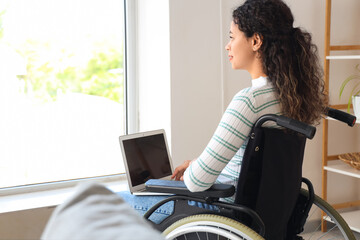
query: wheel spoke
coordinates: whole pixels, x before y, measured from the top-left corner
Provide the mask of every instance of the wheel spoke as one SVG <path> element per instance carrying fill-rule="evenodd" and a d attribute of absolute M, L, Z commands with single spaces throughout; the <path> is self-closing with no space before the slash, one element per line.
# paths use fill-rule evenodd
<path fill-rule="evenodd" d="M 312 207 L 310 216 L 308 218 L 308 222 L 310 218 L 310 224 L 305 224 L 305 232 L 299 235 L 303 237 L 303 238 L 307 240 L 320 239 L 327 239 L 325 240 L 337 239 L 356 240 L 352 232 L 349 227 L 344 220 L 334 208 L 325 201 L 319 197 L 315 195 L 315 199 L 314 203 Z M 331 223 L 328 223 L 328 228 L 326 232 L 321 232 L 321 212 L 324 211 L 331 220 Z M 307 191 L 301 191 L 302 195 L 307 196 L 308 195 Z M 314 225 L 313 223 L 319 220 L 319 224 Z"/>
<path fill-rule="evenodd" d="M 182 236 L 187 235 L 187 240 L 191 236 L 192 239 L 197 237 L 200 239 L 209 239 L 232 239 L 247 240 L 245 239 L 263 240 L 263 238 L 251 229 L 241 223 L 229 218 L 217 215 L 207 214 L 201 215 L 201 214 L 184 218 L 174 223 L 165 230 L 164 233 L 167 239 L 171 239 L 178 236 Z"/>

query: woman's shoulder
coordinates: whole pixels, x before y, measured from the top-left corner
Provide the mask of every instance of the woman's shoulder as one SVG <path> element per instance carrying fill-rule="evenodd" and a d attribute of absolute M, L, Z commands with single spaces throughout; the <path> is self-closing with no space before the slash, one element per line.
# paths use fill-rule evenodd
<path fill-rule="evenodd" d="M 264 96 L 275 96 L 276 90 L 272 85 L 273 84 L 264 84 L 266 85 L 258 86 L 254 86 L 243 89 L 238 92 L 234 97 L 244 97 L 253 98 L 255 99 L 260 98 Z"/>
<path fill-rule="evenodd" d="M 256 87 L 252 88 L 251 93 L 253 97 L 257 99 L 260 98 L 266 97 L 267 98 L 271 97 L 275 97 L 276 93 L 276 89 L 275 88 L 272 84 L 268 83 L 268 84 L 258 87 Z"/>
<path fill-rule="evenodd" d="M 253 110 L 254 113 L 258 113 L 267 110 L 271 109 L 271 111 L 280 111 L 279 100 L 277 96 L 275 88 L 270 84 L 266 84 L 266 85 L 254 87 L 247 88 L 240 91 L 234 96 L 231 105 L 237 106 L 239 103 L 243 103 L 248 107 Z"/>

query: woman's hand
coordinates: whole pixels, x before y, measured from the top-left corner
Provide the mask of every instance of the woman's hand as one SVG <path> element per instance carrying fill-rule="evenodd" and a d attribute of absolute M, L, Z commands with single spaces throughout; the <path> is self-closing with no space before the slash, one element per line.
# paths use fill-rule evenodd
<path fill-rule="evenodd" d="M 183 164 L 177 167 L 171 177 L 171 179 L 174 179 L 178 181 L 179 180 L 183 181 L 183 175 L 185 171 L 190 165 L 192 161 L 193 160 L 185 160 Z"/>

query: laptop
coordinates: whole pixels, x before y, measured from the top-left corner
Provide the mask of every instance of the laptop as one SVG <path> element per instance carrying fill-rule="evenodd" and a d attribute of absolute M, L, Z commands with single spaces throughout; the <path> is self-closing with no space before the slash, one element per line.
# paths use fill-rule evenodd
<path fill-rule="evenodd" d="M 147 192 L 145 188 L 145 182 L 150 179 L 160 179 L 171 180 L 171 176 L 173 172 L 173 168 L 164 129 L 158 130 L 126 135 L 119 137 L 120 144 L 130 192 L 135 195 L 162 195 L 164 194 Z"/>

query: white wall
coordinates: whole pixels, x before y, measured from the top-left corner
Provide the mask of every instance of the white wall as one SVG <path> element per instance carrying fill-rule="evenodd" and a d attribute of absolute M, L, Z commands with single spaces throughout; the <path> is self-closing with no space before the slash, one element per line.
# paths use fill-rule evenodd
<path fill-rule="evenodd" d="M 38 209 L 34 209 L 23 211 L 4 213 L 0 214 L 0 240 L 12 240 L 39 239 L 46 224 L 54 208 L 40 208 Z"/>
<path fill-rule="evenodd" d="M 231 10 L 243 1 L 239 0 L 162 0 L 164 1 L 152 1 L 157 4 L 168 4 L 169 10 L 170 46 L 170 73 L 166 69 L 160 74 L 164 80 L 170 75 L 170 95 L 164 99 L 170 99 L 171 107 L 167 107 L 166 103 L 161 103 L 162 108 L 170 110 L 171 133 L 172 153 L 175 163 L 180 164 L 183 160 L 197 157 L 201 152 L 211 137 L 226 106 L 237 91 L 250 85 L 250 76 L 246 72 L 232 70 L 227 60 L 227 54 L 224 47 L 228 39 L 228 29 L 231 19 Z M 37 239 L 51 210 L 45 208 L 0 215 L 0 239 Z M 355 44 L 360 42 L 360 32 L 353 29 L 358 30 L 360 1 L 356 0 L 333 1 L 335 11 L 332 26 L 333 36 L 333 42 L 339 44 Z M 318 46 L 321 58 L 324 50 L 324 28 L 325 8 L 324 1 L 304 0 L 285 0 L 291 7 L 296 19 L 296 25 L 300 25 L 312 33 L 314 41 Z M 321 159 L 322 129 L 319 125 L 316 137 L 307 143 L 304 166 L 304 176 L 309 177 L 314 184 L 316 192 L 321 193 Z M 332 127 L 330 134 L 330 153 L 339 153 L 343 151 L 359 151 L 359 126 L 355 127 L 355 131 L 343 125 L 335 123 L 330 123 Z M 331 188 L 329 200 L 340 201 L 360 197 L 359 181 L 347 177 L 330 174 L 329 181 Z M 336 96 L 338 87 L 342 79 L 347 76 L 355 64 L 353 60 L 332 66 L 331 71 L 334 91 L 329 94 Z M 149 79 L 155 80 L 156 72 L 163 70 L 159 67 L 154 69 L 143 65 L 143 76 L 147 71 Z M 149 49 L 149 57 L 159 51 L 166 58 L 161 44 L 153 42 L 153 49 Z M 154 29 L 154 39 L 162 39 L 161 29 L 166 30 L 166 22 Z M 149 4 L 149 11 L 143 9 L 150 18 L 155 11 Z M 141 64 L 151 64 L 151 59 L 143 59 Z M 167 126 L 167 122 L 147 127 Z M 153 117 L 161 113 L 154 110 Z M 342 5 L 346 5 L 346 10 L 340 10 Z M 332 97 L 332 102 L 338 101 L 336 97 Z M 151 31 L 146 31 L 141 34 L 151 34 Z M 166 19 L 166 13 L 162 13 L 162 17 Z M 162 83 L 156 82 L 155 87 Z M 167 66 L 167 62 L 161 64 Z M 146 47 L 144 41 L 142 46 Z"/>
<path fill-rule="evenodd" d="M 171 121 L 172 143 L 172 155 L 175 163 L 180 165 L 184 160 L 195 158 L 205 146 L 210 139 L 221 117 L 222 111 L 221 55 L 220 42 L 220 1 L 208 0 L 184 0 L 180 1 L 174 0 L 170 0 L 170 50 L 171 72 Z"/>

